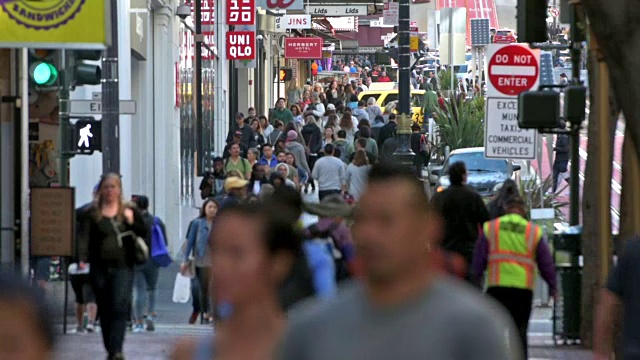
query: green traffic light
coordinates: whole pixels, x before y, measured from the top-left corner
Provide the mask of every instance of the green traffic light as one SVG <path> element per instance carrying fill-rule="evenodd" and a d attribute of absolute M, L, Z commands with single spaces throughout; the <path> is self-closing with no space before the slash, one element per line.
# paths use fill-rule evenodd
<path fill-rule="evenodd" d="M 58 72 L 56 68 L 52 64 L 45 62 L 39 62 L 32 66 L 31 76 L 33 81 L 39 86 L 49 86 L 54 85 L 58 78 Z"/>

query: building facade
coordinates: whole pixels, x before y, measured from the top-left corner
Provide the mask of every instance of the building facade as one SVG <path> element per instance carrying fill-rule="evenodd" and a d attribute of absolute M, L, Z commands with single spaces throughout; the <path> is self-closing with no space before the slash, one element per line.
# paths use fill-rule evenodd
<path fill-rule="evenodd" d="M 200 178 L 194 168 L 187 168 L 185 159 L 194 159 L 195 155 L 183 136 L 185 125 L 182 106 L 186 98 L 182 89 L 193 88 L 193 84 L 182 84 L 180 73 L 188 67 L 180 61 L 185 55 L 180 53 L 186 23 L 174 14 L 179 0 L 128 0 L 119 2 L 118 15 L 118 86 L 121 100 L 132 100 L 136 102 L 136 112 L 132 115 L 120 114 L 120 170 L 125 198 L 129 199 L 133 193 L 147 195 L 150 199 L 150 210 L 166 222 L 170 249 L 176 252 L 182 244 L 188 223 L 198 214 L 199 194 L 197 190 Z M 15 131 L 22 121 L 20 111 L 7 102 L 0 105 L 0 195 L 1 242 L 0 253 L 0 266 L 11 267 L 21 260 L 23 271 L 27 270 L 29 247 L 29 182 L 33 183 L 32 162 L 28 157 L 33 154 L 34 140 L 30 144 L 31 127 L 39 130 L 38 146 L 46 135 L 53 147 L 49 154 L 52 169 L 58 169 L 57 125 L 35 119 L 36 111 L 31 107 L 29 124 L 20 132 Z M 215 55 L 205 63 L 209 75 L 207 104 L 211 142 L 209 152 L 221 154 L 229 127 L 228 62 L 216 54 L 223 54 L 225 26 L 221 21 L 216 21 L 212 36 Z M 70 186 L 75 187 L 75 207 L 91 202 L 93 189 L 102 174 L 102 153 L 96 152 L 92 155 L 77 155 L 71 159 L 69 171 Z M 0 96 L 21 96 L 28 103 L 20 84 L 28 84 L 20 70 L 25 52 L 19 49 L 0 49 Z M 72 101 L 96 99 L 101 94 L 101 85 L 77 87 L 71 94 Z M 18 172 L 26 179 L 22 184 L 15 184 Z M 54 92 L 50 104 L 53 110 L 57 103 Z M 44 186 L 55 185 L 55 177 Z M 50 111 L 54 116 L 58 109 Z M 20 229 L 14 232 L 16 223 Z M 21 155 L 16 149 L 24 150 Z"/>

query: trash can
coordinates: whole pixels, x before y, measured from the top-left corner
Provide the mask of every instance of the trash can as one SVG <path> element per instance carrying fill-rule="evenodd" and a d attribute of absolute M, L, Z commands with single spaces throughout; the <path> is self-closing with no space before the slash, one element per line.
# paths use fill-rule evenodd
<path fill-rule="evenodd" d="M 573 227 L 562 233 L 555 233 L 553 239 L 553 252 L 558 278 L 558 294 L 557 299 L 554 303 L 553 330 L 555 343 L 571 345 L 580 342 L 581 311 L 581 292 L 583 260 L 581 250 L 581 237 L 582 231 L 581 227 Z"/>

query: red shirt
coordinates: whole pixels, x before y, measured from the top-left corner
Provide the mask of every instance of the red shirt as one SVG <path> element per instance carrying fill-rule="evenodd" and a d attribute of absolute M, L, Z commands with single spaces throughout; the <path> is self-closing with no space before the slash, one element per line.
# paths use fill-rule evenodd
<path fill-rule="evenodd" d="M 382 76 L 378 78 L 378 82 L 391 82 L 391 79 L 387 76 Z"/>

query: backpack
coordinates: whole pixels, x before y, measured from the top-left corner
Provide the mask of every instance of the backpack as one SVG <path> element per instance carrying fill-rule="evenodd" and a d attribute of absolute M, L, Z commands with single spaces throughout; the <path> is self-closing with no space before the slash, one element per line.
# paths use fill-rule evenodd
<path fill-rule="evenodd" d="M 339 159 L 343 161 L 346 165 L 348 163 L 349 158 L 347 148 L 348 144 L 347 142 L 343 142 L 337 143 L 333 143 L 335 149 L 340 151 L 340 154 Z"/>
<path fill-rule="evenodd" d="M 347 261 L 338 247 L 334 238 L 333 233 L 338 227 L 340 223 L 333 223 L 326 231 L 319 231 L 317 223 L 312 225 L 308 228 L 311 235 L 311 239 L 319 240 L 325 243 L 330 254 L 331 254 L 335 264 L 335 269 L 336 281 L 338 283 L 351 278 L 351 274 L 348 268 Z"/>
<path fill-rule="evenodd" d="M 151 248 L 151 258 L 155 264 L 161 267 L 168 267 L 173 261 L 171 257 L 167 248 L 166 241 L 162 227 L 160 224 L 160 220 L 158 217 L 154 217 L 154 222 L 151 231 L 152 231 Z"/>

